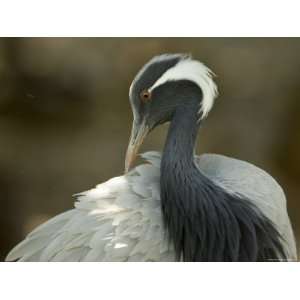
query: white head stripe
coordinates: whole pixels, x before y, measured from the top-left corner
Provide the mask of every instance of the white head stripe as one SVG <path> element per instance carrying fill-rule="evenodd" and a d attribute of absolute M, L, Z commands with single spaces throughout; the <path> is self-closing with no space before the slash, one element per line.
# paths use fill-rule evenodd
<path fill-rule="evenodd" d="M 189 58 L 185 58 L 187 59 L 180 60 L 177 64 L 166 71 L 149 89 L 149 91 L 152 91 L 159 86 L 169 81 L 182 80 L 188 80 L 193 82 L 197 84 L 201 88 L 203 95 L 202 104 L 198 113 L 202 113 L 202 117 L 207 116 L 213 105 L 214 101 L 218 94 L 217 87 L 212 78 L 214 75 L 212 71 L 203 64 Z"/>

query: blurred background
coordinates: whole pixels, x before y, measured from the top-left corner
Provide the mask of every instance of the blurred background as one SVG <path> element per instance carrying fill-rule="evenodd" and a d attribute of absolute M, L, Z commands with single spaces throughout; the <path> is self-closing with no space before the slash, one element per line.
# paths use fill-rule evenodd
<path fill-rule="evenodd" d="M 128 99 L 128 90 L 132 80 L 139 68 L 154 55 L 169 52 L 187 52 L 208 65 L 218 75 L 217 79 L 220 95 L 201 133 L 198 153 L 211 152 L 235 157 L 255 164 L 272 174 L 282 185 L 287 195 L 289 212 L 299 245 L 300 243 L 300 44 L 300 39 L 278 38 L 274 39 L 262 38 L 71 38 L 1 38 L 0 43 L 0 186 L 1 199 L 0 220 L 0 260 L 3 260 L 8 251 L 37 225 L 58 213 L 73 207 L 72 194 L 89 189 L 100 182 L 121 174 L 124 167 L 124 158 L 130 131 L 132 116 Z M 149 136 L 142 150 L 160 150 L 163 145 L 167 128 L 163 126 Z"/>

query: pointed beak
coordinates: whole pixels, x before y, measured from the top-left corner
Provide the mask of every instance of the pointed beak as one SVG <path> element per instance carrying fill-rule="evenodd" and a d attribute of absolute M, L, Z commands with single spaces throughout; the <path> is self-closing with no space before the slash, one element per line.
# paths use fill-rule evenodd
<path fill-rule="evenodd" d="M 130 139 L 127 150 L 125 162 L 125 174 L 129 171 L 132 166 L 132 165 L 136 158 L 139 149 L 148 133 L 149 133 L 149 128 L 145 123 L 145 121 L 143 121 L 139 124 L 134 122 L 133 125 Z"/>

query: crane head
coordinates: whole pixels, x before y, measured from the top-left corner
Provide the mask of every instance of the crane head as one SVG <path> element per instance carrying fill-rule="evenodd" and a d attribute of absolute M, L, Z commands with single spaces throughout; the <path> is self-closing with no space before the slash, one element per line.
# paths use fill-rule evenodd
<path fill-rule="evenodd" d="M 134 79 L 130 87 L 129 96 L 134 118 L 132 128 L 131 136 L 127 151 L 125 163 L 125 173 L 129 170 L 137 154 L 138 150 L 148 133 L 158 125 L 170 121 L 177 107 L 181 105 L 187 105 L 190 98 L 199 103 L 198 107 L 199 120 L 205 118 L 211 109 L 217 94 L 217 88 L 212 78 L 214 74 L 205 65 L 198 61 L 193 59 L 190 55 L 182 54 L 164 54 L 156 56 L 143 66 Z M 193 97 L 188 96 L 193 95 Z"/>

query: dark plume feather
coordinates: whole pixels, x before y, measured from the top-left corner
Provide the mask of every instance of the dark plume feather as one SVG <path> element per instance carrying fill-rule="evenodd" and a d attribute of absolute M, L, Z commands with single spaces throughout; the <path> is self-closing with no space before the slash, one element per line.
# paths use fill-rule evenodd
<path fill-rule="evenodd" d="M 161 200 L 164 224 L 170 240 L 174 246 L 178 260 L 191 261 L 251 261 L 286 260 L 286 255 L 284 249 L 284 241 L 273 223 L 255 206 L 253 202 L 242 195 L 230 193 L 205 176 L 198 168 L 194 161 L 194 147 L 199 125 L 196 112 L 197 103 L 188 102 L 188 95 L 185 95 L 185 105 L 178 107 L 172 119 L 161 163 Z"/>
<path fill-rule="evenodd" d="M 196 173 L 192 182 L 176 176 L 171 176 L 167 179 L 163 177 L 161 181 L 162 187 L 162 207 L 164 222 L 170 240 L 174 245 L 177 257 L 177 260 L 192 261 L 255 261 L 278 260 L 286 260 L 286 255 L 282 244 L 283 240 L 272 222 L 262 214 L 259 210 L 250 200 L 243 198 L 238 195 L 230 194 L 214 183 L 203 175 L 196 168 L 192 171 Z M 184 188 L 178 184 L 177 179 L 185 182 Z"/>

